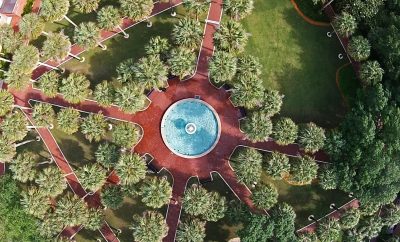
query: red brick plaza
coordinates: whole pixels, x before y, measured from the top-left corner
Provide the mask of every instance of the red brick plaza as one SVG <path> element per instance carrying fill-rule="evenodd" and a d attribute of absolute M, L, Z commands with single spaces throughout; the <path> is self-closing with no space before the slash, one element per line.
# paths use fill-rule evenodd
<path fill-rule="evenodd" d="M 239 127 L 240 111 L 232 105 L 229 99 L 229 94 L 223 89 L 216 88 L 209 82 L 208 71 L 208 61 L 212 56 L 214 49 L 213 36 L 222 16 L 222 0 L 213 0 L 210 7 L 195 75 L 186 81 L 170 80 L 169 86 L 165 92 L 153 91 L 149 97 L 151 103 L 147 109 L 134 115 L 126 114 L 114 106 L 109 108 L 100 107 L 96 102 L 88 100 L 78 105 L 72 105 L 66 102 L 60 94 L 54 98 L 48 98 L 39 90 L 30 87 L 23 91 L 10 90 L 14 95 L 16 104 L 23 107 L 30 107 L 29 100 L 36 100 L 67 107 L 72 107 L 85 112 L 101 112 L 108 117 L 138 124 L 144 129 L 144 135 L 142 139 L 132 150 L 140 154 L 149 154 L 154 157 L 152 165 L 158 169 L 166 168 L 172 175 L 174 180 L 173 189 L 173 198 L 168 210 L 167 221 L 169 228 L 168 236 L 163 240 L 169 242 L 174 240 L 182 206 L 180 201 L 184 193 L 188 179 L 194 176 L 208 180 L 213 172 L 218 172 L 236 196 L 247 205 L 252 206 L 251 193 L 248 188 L 237 182 L 235 174 L 229 164 L 229 158 L 237 146 L 248 146 L 268 151 L 276 151 L 293 156 L 303 155 L 297 145 L 279 146 L 272 141 L 257 143 L 252 143 L 245 138 Z M 215 148 L 205 156 L 193 159 L 187 159 L 176 155 L 169 150 L 162 140 L 160 127 L 162 116 L 169 106 L 179 100 L 193 97 L 198 96 L 213 107 L 218 114 L 221 122 L 221 136 Z M 50 131 L 45 128 L 38 128 L 37 130 L 59 167 L 66 176 L 67 181 L 73 191 L 94 207 L 101 205 L 99 194 L 89 194 L 83 189 L 76 176 L 60 149 Z M 155 15 L 181 3 L 181 0 L 175 0 L 170 3 L 156 3 L 153 13 Z M 107 241 L 120 241 L 106 222 L 100 232 Z M 38 79 L 43 74 L 49 70 L 42 66 L 34 70 L 33 79 Z M 80 228 L 66 228 L 62 233 L 69 237 L 73 236 Z M 83 49 L 75 45 L 71 53 L 78 55 L 82 53 Z M 105 40 L 115 35 L 115 33 L 104 31 L 102 35 Z M 128 20 L 124 20 L 124 29 L 128 28 L 136 24 Z M 109 178 L 109 182 L 118 182 L 117 174 L 113 173 Z M 326 157 L 321 153 L 317 153 L 315 159 L 325 161 Z M 58 66 L 70 59 L 66 59 L 61 63 L 48 62 L 47 64 Z M 32 122 L 30 111 L 23 109 L 28 118 Z"/>

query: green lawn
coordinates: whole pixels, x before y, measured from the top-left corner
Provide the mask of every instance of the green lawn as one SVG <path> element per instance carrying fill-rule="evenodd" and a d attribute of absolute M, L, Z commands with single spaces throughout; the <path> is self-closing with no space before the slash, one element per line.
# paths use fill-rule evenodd
<path fill-rule="evenodd" d="M 82 63 L 76 60 L 72 60 L 63 65 L 66 70 L 72 72 L 81 72 L 88 76 L 92 83 L 94 85 L 104 80 L 111 80 L 116 77 L 116 68 L 118 64 L 127 59 L 132 58 L 137 60 L 145 55 L 144 47 L 151 37 L 159 35 L 163 37 L 170 38 L 173 25 L 178 19 L 183 17 L 184 10 L 182 7 L 178 7 L 178 13 L 177 17 L 171 17 L 169 10 L 152 18 L 153 26 L 150 28 L 146 27 L 146 23 L 140 23 L 128 30 L 130 38 L 126 39 L 121 35 L 116 36 L 104 42 L 108 49 L 104 51 L 100 48 L 93 49 L 82 54 L 81 56 L 85 57 L 86 61 Z"/>
<path fill-rule="evenodd" d="M 133 220 L 134 215 L 142 216 L 143 212 L 147 211 L 152 210 L 142 203 L 140 196 L 138 197 L 125 197 L 123 204 L 120 208 L 115 210 L 111 209 L 106 209 L 105 214 L 105 218 L 111 227 L 117 229 L 121 229 L 122 233 L 118 237 L 121 242 L 127 242 L 132 241 L 133 237 L 132 236 L 132 231 L 128 228 L 132 226 Z M 172 177 L 167 172 L 163 171 L 157 176 L 167 176 L 168 180 L 172 187 Z M 168 205 L 164 205 L 161 209 L 155 209 L 160 212 L 165 218 L 167 211 Z M 151 176 L 156 176 L 154 175 L 148 175 Z"/>
<path fill-rule="evenodd" d="M 325 22 L 329 22 L 329 18 L 321 11 L 320 11 L 322 7 L 320 4 L 314 5 L 312 1 L 310 0 L 296 0 L 296 2 L 299 8 L 306 16 L 315 21 Z"/>
<path fill-rule="evenodd" d="M 290 1 L 274 0 L 256 0 L 253 14 L 246 18 L 243 22 L 247 29 L 252 35 L 249 41 L 246 53 L 259 57 L 263 67 L 263 80 L 266 87 L 280 90 L 285 95 L 283 108 L 280 114 L 288 116 L 299 122 L 313 121 L 325 126 L 332 126 L 339 122 L 344 110 L 341 98 L 335 83 L 335 74 L 337 69 L 344 64 L 345 60 L 339 61 L 337 55 L 343 51 L 337 38 L 328 38 L 325 33 L 332 29 L 312 26 L 303 20 L 294 9 Z"/>
<path fill-rule="evenodd" d="M 300 228 L 310 223 L 307 218 L 312 214 L 317 218 L 322 217 L 332 211 L 329 207 L 330 203 L 335 203 L 337 207 L 339 207 L 351 200 L 346 194 L 338 190 L 327 191 L 323 189 L 317 184 L 313 184 L 302 186 L 297 186 L 291 185 L 281 180 L 273 180 L 264 173 L 262 176 L 262 180 L 273 184 L 278 190 L 279 195 L 278 200 L 280 202 L 285 202 L 291 205 L 294 209 L 297 215 L 296 222 L 296 228 Z"/>
<path fill-rule="evenodd" d="M 349 65 L 340 70 L 339 75 L 339 85 L 347 102 L 350 106 L 352 106 L 355 100 L 356 95 L 358 89 L 362 87 L 361 86 L 360 82 L 357 77 L 351 65 Z"/>
<path fill-rule="evenodd" d="M 95 158 L 94 154 L 97 148 L 97 144 L 93 142 L 91 143 L 86 139 L 82 133 L 78 132 L 72 135 L 69 135 L 55 128 L 51 131 L 56 140 L 60 148 L 64 154 L 66 158 L 73 167 L 80 167 L 85 164 L 93 162 Z"/>

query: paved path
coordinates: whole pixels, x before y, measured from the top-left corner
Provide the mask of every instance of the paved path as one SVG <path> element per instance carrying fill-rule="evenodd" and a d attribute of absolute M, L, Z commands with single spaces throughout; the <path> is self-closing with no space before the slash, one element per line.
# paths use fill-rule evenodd
<path fill-rule="evenodd" d="M 184 194 L 187 180 L 192 176 L 196 176 L 200 179 L 209 179 L 212 172 L 218 172 L 236 196 L 250 207 L 254 208 L 251 198 L 251 193 L 248 188 L 237 181 L 235 173 L 229 165 L 229 157 L 237 146 L 247 146 L 268 151 L 277 151 L 293 156 L 304 155 L 297 145 L 280 146 L 272 141 L 253 143 L 247 140 L 239 128 L 240 112 L 232 104 L 229 99 L 229 95 L 224 89 L 218 89 L 211 85 L 208 78 L 208 61 L 212 56 L 214 50 L 213 37 L 222 15 L 222 0 L 213 0 L 210 5 L 209 13 L 207 19 L 196 72 L 194 76 L 187 81 L 181 82 L 176 79 L 169 81 L 169 88 L 164 92 L 153 91 L 150 96 L 151 104 L 145 111 L 132 115 L 126 114 L 114 106 L 107 108 L 100 107 L 96 102 L 88 100 L 76 105 L 72 105 L 65 101 L 61 95 L 51 98 L 44 96 L 42 92 L 31 87 L 23 91 L 8 90 L 14 95 L 16 104 L 26 107 L 30 107 L 29 103 L 30 99 L 46 102 L 56 105 L 75 108 L 82 111 L 96 113 L 100 111 L 107 116 L 129 122 L 140 124 L 144 130 L 144 138 L 132 150 L 140 154 L 150 153 L 154 158 L 152 164 L 158 169 L 165 168 L 169 170 L 174 178 L 173 195 L 168 211 L 166 219 L 170 231 L 163 241 L 170 242 L 174 240 L 181 212 L 181 199 Z M 181 99 L 192 98 L 198 95 L 213 107 L 219 115 L 221 122 L 221 137 L 215 148 L 208 155 L 194 159 L 187 159 L 174 155 L 165 145 L 161 136 L 160 125 L 163 114 L 170 105 Z M 51 133 L 48 129 L 37 129 L 62 171 L 66 174 L 73 172 Z M 87 194 L 74 174 L 70 174 L 66 178 L 72 190 L 82 197 Z M 118 240 L 107 224 L 100 230 L 108 242 Z M 87 196 L 85 200 L 91 206 L 95 207 L 100 206 L 99 196 L 96 194 L 92 196 Z M 34 80 L 38 78 L 49 69 L 39 67 L 33 74 Z M 169 8 L 167 4 L 156 4 L 154 15 Z M 113 173 L 107 178 L 108 182 L 118 183 L 118 174 Z M 322 153 L 316 153 L 315 158 L 322 161 L 327 160 L 327 156 Z M 104 41 L 118 33 L 104 32 L 102 34 Z M 73 51 L 74 55 L 82 53 L 83 49 L 74 44 Z M 125 19 L 124 24 L 125 29 L 135 24 Z M 67 228 L 65 234 L 71 235 L 75 228 Z M 173 5 L 180 4 L 181 0 L 174 0 Z M 62 63 L 52 63 L 48 63 L 56 66 Z"/>

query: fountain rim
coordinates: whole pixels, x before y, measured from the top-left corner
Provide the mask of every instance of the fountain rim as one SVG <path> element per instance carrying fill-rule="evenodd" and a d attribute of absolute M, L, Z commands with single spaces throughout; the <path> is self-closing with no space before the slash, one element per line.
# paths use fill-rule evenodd
<path fill-rule="evenodd" d="M 205 156 L 211 152 L 217 145 L 220 139 L 221 135 L 221 123 L 220 118 L 217 112 L 211 105 L 204 101 L 200 99 L 196 98 L 184 98 L 171 104 L 164 113 L 162 117 L 160 128 L 162 138 L 163 142 L 172 153 L 180 157 L 188 159 L 192 159 L 199 158 Z M 163 132 L 165 124 L 166 119 L 165 118 L 171 110 L 175 107 L 180 104 L 189 101 L 193 101 L 201 103 L 206 106 L 209 110 L 211 110 L 217 122 L 218 133 L 216 138 L 212 146 L 207 150 L 200 154 L 194 155 L 186 155 L 178 152 L 173 149 L 167 141 L 167 139 L 165 133 Z"/>

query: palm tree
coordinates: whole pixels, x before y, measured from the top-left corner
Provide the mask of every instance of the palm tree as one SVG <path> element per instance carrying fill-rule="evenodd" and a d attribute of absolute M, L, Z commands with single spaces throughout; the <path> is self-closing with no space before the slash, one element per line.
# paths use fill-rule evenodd
<path fill-rule="evenodd" d="M 120 4 L 120 8 L 123 15 L 133 20 L 134 21 L 139 21 L 147 18 L 151 15 L 154 5 L 153 1 L 151 0 L 119 0 Z"/>
<path fill-rule="evenodd" d="M 344 230 L 346 230 L 354 228 L 359 222 L 361 215 L 360 210 L 356 208 L 352 208 L 347 210 L 342 215 L 339 220 L 341 228 Z"/>
<path fill-rule="evenodd" d="M 172 36 L 175 44 L 189 49 L 192 50 L 196 49 L 200 45 L 203 35 L 203 31 L 200 23 L 193 19 L 187 18 L 183 18 L 185 19 L 180 19 L 174 26 L 172 32 Z"/>
<path fill-rule="evenodd" d="M 57 114 L 57 118 L 58 128 L 62 131 L 68 134 L 72 134 L 77 132 L 79 130 L 80 122 L 81 122 L 80 115 L 79 111 L 73 108 L 69 107 L 67 108 L 59 110 L 61 111 Z"/>
<path fill-rule="evenodd" d="M 209 221 L 215 222 L 224 217 L 227 209 L 226 198 L 218 193 L 216 192 L 210 192 L 209 195 L 209 203 L 208 207 L 202 217 L 204 220 Z"/>
<path fill-rule="evenodd" d="M 38 38 L 41 34 L 44 29 L 45 25 L 43 21 L 40 17 L 40 16 L 35 13 L 28 13 L 23 16 L 19 24 L 19 30 L 22 35 L 26 38 L 30 40 Z"/>
<path fill-rule="evenodd" d="M 51 98 L 56 96 L 58 93 L 58 91 L 60 83 L 60 74 L 54 71 L 44 73 L 37 82 L 38 88 L 42 90 L 43 93 L 47 96 Z"/>
<path fill-rule="evenodd" d="M 94 113 L 90 113 L 84 120 L 81 125 L 81 131 L 90 142 L 94 141 L 93 140 L 97 142 L 101 140 L 106 135 L 107 123 L 103 114 L 99 113 L 95 114 Z"/>
<path fill-rule="evenodd" d="M 58 62 L 60 62 L 65 59 L 70 55 L 71 56 L 81 61 L 84 59 L 70 53 L 71 49 L 71 43 L 68 36 L 67 36 L 62 32 L 59 33 L 49 33 L 46 37 L 46 39 L 43 44 L 42 50 L 42 54 L 44 58 L 54 60 Z"/>
<path fill-rule="evenodd" d="M 16 145 L 11 142 L 7 140 L 3 137 L 0 137 L 0 160 L 3 162 L 9 162 L 15 157 L 16 153 Z"/>
<path fill-rule="evenodd" d="M 133 232 L 134 241 L 143 242 L 150 242 L 161 241 L 166 236 L 168 231 L 168 227 L 164 218 L 162 214 L 158 212 L 152 211 L 146 211 L 142 217 L 134 216 L 134 220 L 133 224 L 130 228 Z"/>
<path fill-rule="evenodd" d="M 313 158 L 312 158 L 308 156 L 304 156 L 300 158 L 296 158 L 294 162 L 291 164 L 290 175 L 289 180 L 291 181 L 302 185 L 311 183 L 311 181 L 317 177 L 318 165 Z"/>
<path fill-rule="evenodd" d="M 75 28 L 73 39 L 75 43 L 81 46 L 86 49 L 91 49 L 97 46 L 99 46 L 104 50 L 108 49 L 107 48 L 107 47 L 101 43 L 102 39 L 100 34 L 100 30 L 98 26 L 93 22 L 84 22 Z"/>
<path fill-rule="evenodd" d="M 221 51 L 216 51 L 213 56 L 210 62 L 209 63 L 209 74 L 211 79 L 216 83 L 226 82 L 230 82 L 233 78 L 235 75 L 237 67 L 237 59 L 234 55 L 227 52 Z"/>
<path fill-rule="evenodd" d="M 342 12 L 341 14 L 336 16 L 334 21 L 333 24 L 333 25 L 336 29 L 337 33 L 341 36 L 348 37 L 354 33 L 357 28 L 357 22 L 355 17 L 354 17 L 350 14 L 346 12 Z"/>
<path fill-rule="evenodd" d="M 250 186 L 259 181 L 261 177 L 263 159 L 261 153 L 254 149 L 239 149 L 234 156 L 230 159 L 232 167 L 236 174 L 238 181 L 243 184 Z"/>
<path fill-rule="evenodd" d="M 108 107 L 111 106 L 114 100 L 115 96 L 115 91 L 113 85 L 109 82 L 105 80 L 100 83 L 96 85 L 93 95 L 95 100 L 102 106 L 104 107 Z"/>
<path fill-rule="evenodd" d="M 147 55 L 159 55 L 162 60 L 165 60 L 167 56 L 169 49 L 170 51 L 171 46 L 168 39 L 167 38 L 163 38 L 159 36 L 155 36 L 154 38 L 153 36 L 145 46 L 145 50 Z"/>
<path fill-rule="evenodd" d="M 244 0 L 225 0 L 224 3 L 224 9 L 227 13 L 229 15 L 234 19 L 238 21 L 239 20 L 251 14 L 251 13 L 254 8 L 254 1 L 252 0 L 242 1 Z"/>
<path fill-rule="evenodd" d="M 383 225 L 381 217 L 377 216 L 368 216 L 370 217 L 365 217 L 362 219 L 357 227 L 356 234 L 357 237 L 361 242 L 364 238 L 371 239 L 379 235 L 379 233 L 382 229 Z M 336 226 L 333 228 L 336 229 Z"/>
<path fill-rule="evenodd" d="M 347 49 L 349 55 L 356 61 L 363 61 L 369 58 L 371 50 L 371 46 L 368 40 L 362 36 L 355 36 L 350 39 Z"/>
<path fill-rule="evenodd" d="M 21 204 L 25 212 L 36 217 L 40 219 L 43 219 L 47 213 L 50 208 L 50 202 L 49 197 L 40 189 L 35 188 L 37 187 L 29 187 L 27 190 L 22 192 Z"/>
<path fill-rule="evenodd" d="M 184 48 L 180 47 L 172 49 L 172 50 L 170 54 L 170 57 L 167 62 L 169 66 L 171 74 L 179 77 L 180 80 L 183 80 L 184 78 L 189 76 L 193 74 L 195 70 L 196 64 L 196 56 L 194 52 Z"/>
<path fill-rule="evenodd" d="M 6 90 L 2 89 L 0 89 L 0 117 L 5 115 L 10 112 L 13 108 L 14 103 L 14 99 L 13 95 Z"/>
<path fill-rule="evenodd" d="M 132 82 L 134 78 L 134 74 L 133 70 L 134 64 L 135 64 L 133 59 L 127 59 L 119 64 L 116 69 L 117 73 L 117 80 L 121 83 L 123 83 Z"/>
<path fill-rule="evenodd" d="M 17 32 L 15 32 L 11 25 L 5 24 L 0 24 L 0 42 L 1 52 L 6 53 L 13 53 L 16 49 L 22 45 L 23 41 L 23 39 L 21 33 Z M 0 57 L 0 60 L 4 60 L 4 59 Z"/>
<path fill-rule="evenodd" d="M 97 10 L 99 6 L 100 0 L 87 0 L 83 1 L 77 0 L 72 0 L 72 3 L 76 9 L 80 12 L 85 13 L 90 13 Z"/>
<path fill-rule="evenodd" d="M 161 208 L 163 205 L 168 204 L 172 196 L 172 188 L 170 184 L 167 180 L 168 179 L 153 177 L 152 178 L 146 179 L 142 185 L 140 191 L 140 193 L 142 197 L 142 202 L 148 206 L 148 207 L 155 208 Z"/>
<path fill-rule="evenodd" d="M 40 235 L 45 237 L 48 238 L 52 238 L 58 234 L 64 229 L 63 220 L 58 217 L 58 215 L 54 213 L 48 213 L 38 226 L 38 230 Z"/>
<path fill-rule="evenodd" d="M 10 169 L 13 173 L 13 178 L 18 181 L 25 183 L 29 181 L 33 181 L 35 179 L 37 172 L 36 168 L 38 159 L 38 155 L 31 152 L 25 152 L 17 155 L 17 157 L 11 161 L 10 165 Z"/>
<path fill-rule="evenodd" d="M 267 174 L 271 176 L 273 179 L 277 180 L 281 179 L 284 175 L 288 174 L 290 170 L 289 158 L 284 154 L 276 152 L 273 152 L 264 157 L 263 167 Z"/>
<path fill-rule="evenodd" d="M 73 104 L 75 104 L 83 101 L 91 94 L 91 90 L 89 89 L 90 85 L 90 81 L 87 79 L 85 75 L 77 73 L 72 73 L 66 78 L 62 79 L 61 84 L 61 88 L 60 86 L 59 90 L 64 97 L 65 100 Z"/>
<path fill-rule="evenodd" d="M 117 124 L 113 130 L 112 135 L 112 141 L 119 146 L 126 148 L 131 148 L 135 145 L 137 144 L 141 137 L 140 130 L 137 126 L 131 123 L 126 122 L 122 122 Z"/>
<path fill-rule="evenodd" d="M 164 65 L 159 56 L 153 55 L 141 58 L 133 67 L 134 76 L 138 83 L 145 86 L 145 87 L 158 89 L 166 86 L 168 77 L 168 71 L 166 66 Z"/>
<path fill-rule="evenodd" d="M 147 168 L 146 164 L 143 158 L 139 156 L 140 155 L 133 153 L 135 154 L 121 154 L 121 155 L 115 168 L 116 173 L 117 173 L 120 178 L 122 186 L 123 185 L 128 185 L 137 183 L 143 179 L 144 179 L 146 174 Z"/>
<path fill-rule="evenodd" d="M 240 80 L 235 80 L 233 84 L 233 88 L 231 90 L 232 94 L 230 98 L 233 105 L 239 107 L 244 107 L 248 109 L 253 109 L 259 107 L 264 94 L 264 89 L 263 84 L 260 79 L 252 79 L 251 77 L 247 77 Z"/>
<path fill-rule="evenodd" d="M 144 109 L 147 105 L 147 101 L 146 97 L 143 93 L 143 87 L 133 84 L 129 84 L 124 86 L 117 89 L 116 91 L 114 103 L 123 111 L 128 113 L 133 114 Z"/>
<path fill-rule="evenodd" d="M 51 166 L 44 169 L 40 172 L 35 180 L 36 184 L 38 184 L 38 185 L 41 190 L 46 196 L 55 197 L 56 197 L 64 192 L 63 191 L 67 188 L 67 184 L 63 175 L 58 168 L 54 166 Z"/>
<path fill-rule="evenodd" d="M 185 194 L 183 198 L 183 209 L 186 213 L 194 216 L 198 216 L 206 213 L 206 211 L 210 206 L 210 196 L 206 189 L 198 185 L 193 185 L 185 191 Z"/>
<path fill-rule="evenodd" d="M 217 49 L 225 51 L 236 54 L 243 52 L 247 43 L 248 38 L 248 34 L 240 23 L 230 20 L 229 21 L 222 23 L 215 33 L 214 36 L 214 42 L 217 48 Z"/>
<path fill-rule="evenodd" d="M 381 67 L 378 61 L 368 61 L 363 63 L 362 64 L 359 72 L 360 78 L 361 80 L 365 87 L 366 86 L 375 85 L 381 82 L 383 77 L 384 71 Z"/>
<path fill-rule="evenodd" d="M 13 56 L 13 60 L 10 66 L 10 70 L 14 67 L 21 72 L 25 74 L 31 73 L 37 65 L 39 61 L 39 52 L 37 48 L 33 46 L 29 45 L 21 45 L 15 52 Z"/>
<path fill-rule="evenodd" d="M 321 242 L 327 242 L 338 241 L 340 238 L 341 230 L 340 225 L 337 219 L 331 218 L 327 218 L 320 222 L 317 229 L 317 233 L 318 237 Z"/>
<path fill-rule="evenodd" d="M 338 176 L 336 169 L 333 168 L 335 167 L 325 165 L 323 167 L 322 165 L 318 173 L 318 181 L 320 186 L 325 190 L 332 190 L 337 188 L 339 183 Z"/>
<path fill-rule="evenodd" d="M 63 19 L 65 19 L 71 24 L 75 27 L 77 27 L 77 25 L 70 19 L 66 16 L 68 12 L 70 5 L 69 0 L 43 0 L 41 4 L 40 12 L 39 15 L 44 18 L 45 21 L 48 22 L 60 21 Z"/>
<path fill-rule="evenodd" d="M 36 125 L 44 127 L 50 127 L 50 128 L 54 126 L 55 116 L 55 112 L 51 104 L 47 103 L 37 103 L 33 108 L 32 117 Z"/>
<path fill-rule="evenodd" d="M 9 141 L 10 142 L 14 142 L 22 140 L 25 138 L 28 132 L 28 128 L 27 130 L 28 123 L 26 118 L 22 112 L 16 111 L 18 112 L 11 113 L 6 116 L 0 124 L 0 128 L 2 132 L 2 138 Z"/>
<path fill-rule="evenodd" d="M 257 185 L 253 192 L 251 197 L 255 206 L 260 209 L 269 209 L 277 203 L 278 197 L 278 192 L 276 188 L 271 184 L 259 184 L 261 185 Z"/>
<path fill-rule="evenodd" d="M 99 145 L 95 153 L 95 157 L 97 162 L 98 162 L 105 167 L 108 168 L 115 166 L 119 158 L 118 146 L 108 142 L 104 142 Z"/>
<path fill-rule="evenodd" d="M 297 138 L 298 131 L 298 127 L 294 121 L 293 121 L 289 118 L 280 118 L 275 124 L 273 130 L 273 134 L 272 136 L 278 144 L 283 145 L 287 145 L 293 143 L 294 143 Z"/>
<path fill-rule="evenodd" d="M 272 132 L 272 123 L 268 116 L 266 116 L 263 112 L 257 111 L 253 111 L 249 116 L 244 119 L 240 126 L 240 127 L 246 135 L 248 139 L 252 141 L 253 142 L 261 142 L 266 141 Z"/>
<path fill-rule="evenodd" d="M 105 217 L 104 210 L 100 209 L 91 208 L 86 210 L 86 221 L 82 224 L 89 230 L 96 231 L 100 229 L 103 225 L 105 220 L 104 219 Z"/>
<path fill-rule="evenodd" d="M 179 242 L 186 242 L 203 241 L 206 235 L 205 222 L 200 220 L 196 218 L 190 218 L 192 219 L 187 219 L 180 223 L 177 232 L 176 237 L 176 241 Z"/>
<path fill-rule="evenodd" d="M 122 206 L 123 200 L 123 196 L 124 194 L 122 188 L 121 190 L 121 186 L 109 186 L 102 190 L 101 197 L 102 203 L 106 208 L 110 208 L 114 210 L 119 208 Z"/>
<path fill-rule="evenodd" d="M 5 81 L 10 89 L 21 90 L 25 89 L 29 85 L 34 82 L 31 78 L 31 73 L 24 73 L 19 70 L 17 66 L 10 66 L 9 70 L 5 73 L 6 76 Z"/>
<path fill-rule="evenodd" d="M 298 141 L 300 146 L 307 152 L 314 153 L 322 148 L 323 148 L 326 137 L 325 138 L 325 133 L 324 129 L 311 122 L 301 127 L 299 134 L 299 138 Z"/>
<path fill-rule="evenodd" d="M 195 16 L 196 21 L 199 21 L 199 15 L 202 14 L 206 13 L 209 7 L 209 5 L 211 2 L 211 0 L 183 0 L 183 4 L 186 9 L 187 7 L 188 12 L 192 15 L 193 13 Z"/>
<path fill-rule="evenodd" d="M 72 193 L 68 193 L 65 195 L 61 196 L 61 197 L 57 202 L 55 210 L 55 214 L 57 218 L 61 219 L 62 222 L 64 226 L 74 226 L 78 225 L 83 224 L 87 221 L 87 217 L 82 215 L 86 214 L 87 210 L 87 207 L 86 207 L 84 202 L 76 195 L 70 194 Z"/>
<path fill-rule="evenodd" d="M 123 33 L 125 38 L 129 38 L 129 34 L 126 33 L 121 27 L 122 21 L 122 17 L 118 9 L 112 6 L 104 6 L 106 7 L 102 7 L 98 13 L 97 18 L 98 23 L 100 28 L 105 29 L 111 31 L 117 28 Z"/>
<path fill-rule="evenodd" d="M 261 74 L 262 74 L 261 69 L 262 67 L 260 63 L 258 58 L 250 55 L 245 55 L 238 58 L 237 71 L 237 79 L 240 80 L 244 80 L 249 79 L 254 80 L 258 80 Z"/>
<path fill-rule="evenodd" d="M 269 117 L 271 117 L 279 113 L 283 103 L 283 95 L 280 94 L 279 91 L 275 90 L 267 90 L 264 92 L 264 96 L 261 101 L 261 107 L 260 107 L 262 112 Z"/>

